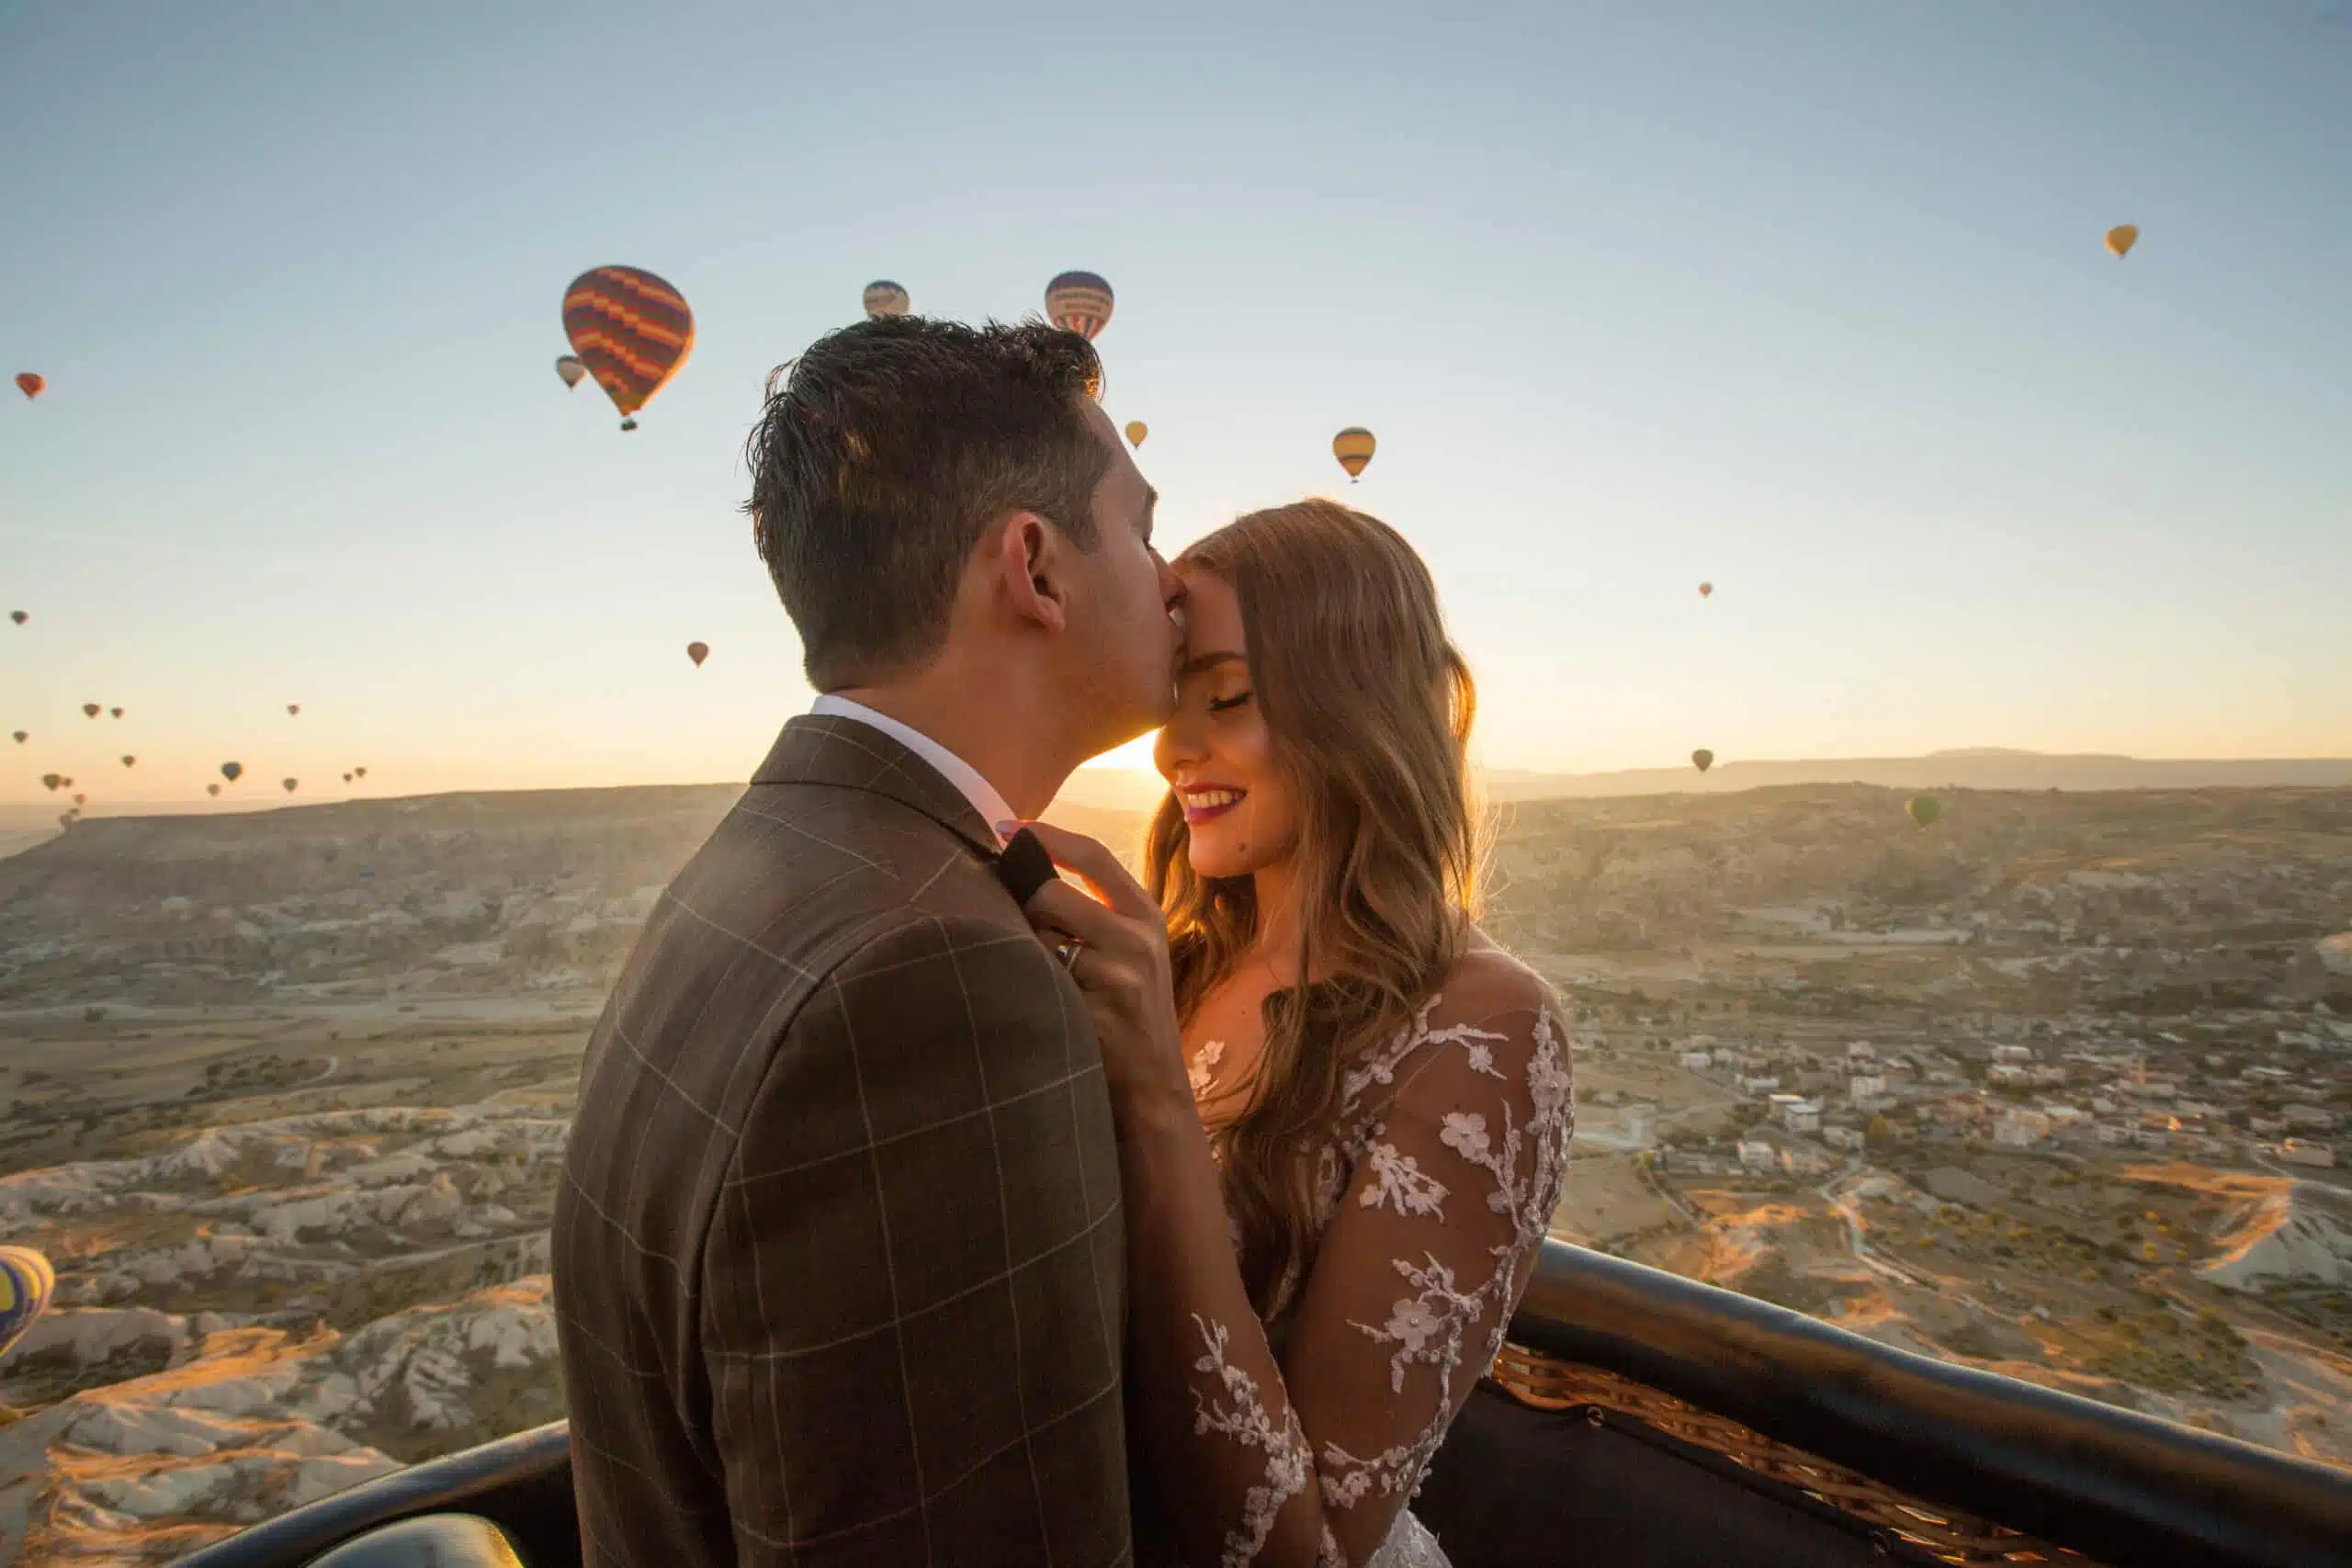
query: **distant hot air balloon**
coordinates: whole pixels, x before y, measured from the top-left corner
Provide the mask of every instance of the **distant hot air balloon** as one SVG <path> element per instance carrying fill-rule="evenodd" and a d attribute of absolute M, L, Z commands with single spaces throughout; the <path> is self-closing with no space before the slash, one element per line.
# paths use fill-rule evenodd
<path fill-rule="evenodd" d="M 101 705 L 95 703 L 90 703 L 83 705 L 83 710 L 87 717 L 95 719 L 101 710 Z"/>
<path fill-rule="evenodd" d="M 241 763 L 232 761 L 222 763 L 220 770 L 225 779 L 232 784 L 240 778 L 243 771 Z"/>
<path fill-rule="evenodd" d="M 216 796 L 220 794 L 221 785 L 218 783 L 209 783 L 205 786 L 209 795 Z"/>
<path fill-rule="evenodd" d="M 45 788 L 51 792 L 56 791 L 64 782 L 62 775 L 55 773 L 51 773 L 41 775 L 41 781 Z"/>
<path fill-rule="evenodd" d="M 1143 421 L 1129 421 L 1123 431 L 1133 447 L 1139 447 L 1148 436 L 1148 426 Z"/>
<path fill-rule="evenodd" d="M 1715 757 L 1711 750 L 1702 748 L 1694 750 L 1691 754 L 1691 761 L 1696 769 L 1703 774 L 1711 768 Z"/>
<path fill-rule="evenodd" d="M 1376 446 L 1375 439 L 1370 431 L 1362 427 L 1348 427 L 1338 433 L 1333 439 L 1332 449 L 1336 458 L 1353 482 L 1372 459 Z"/>
<path fill-rule="evenodd" d="M 77 807 L 86 804 L 86 793 L 76 793 L 73 797 L 74 804 Z"/>
<path fill-rule="evenodd" d="M 558 358 L 555 363 L 556 371 L 568 389 L 576 388 L 577 384 L 587 376 L 588 370 L 583 361 L 575 355 L 566 355 Z"/>
<path fill-rule="evenodd" d="M 1713 591 L 1713 586 L 1711 581 L 1699 584 L 1699 591 L 1702 598 L 1711 597 Z"/>
<path fill-rule="evenodd" d="M 71 775 L 65 775 L 62 780 L 63 784 L 68 787 L 71 787 L 74 782 Z"/>
<path fill-rule="evenodd" d="M 2105 236 L 2106 246 L 2118 259 L 2125 256 L 2134 245 L 2139 236 L 2139 231 L 2135 225 L 2125 224 L 2110 229 Z"/>
<path fill-rule="evenodd" d="M 707 644 L 699 640 L 690 642 L 686 648 L 686 651 L 694 665 L 698 668 L 706 660 L 709 651 Z"/>
<path fill-rule="evenodd" d="M 119 706 L 114 706 L 109 709 L 111 716 L 117 719 L 123 717 L 125 710 Z"/>
<path fill-rule="evenodd" d="M 283 787 L 287 793 L 293 793 L 298 786 L 299 781 L 293 777 L 287 777 L 281 781 Z"/>
<path fill-rule="evenodd" d="M 40 1314 L 55 1291 L 55 1274 L 46 1256 L 28 1247 L 0 1247 L 0 1353 L 5 1353 Z"/>
<path fill-rule="evenodd" d="M 121 759 L 122 765 L 127 769 L 131 767 L 135 764 L 136 759 L 135 755 L 130 754 L 124 754 Z"/>
<path fill-rule="evenodd" d="M 1057 326 L 1093 340 L 1107 325 L 1114 311 L 1114 295 L 1108 281 L 1091 272 L 1071 271 L 1058 275 L 1047 285 L 1045 297 L 1047 318 Z"/>
<path fill-rule="evenodd" d="M 36 373 L 22 372 L 16 375 L 15 383 L 28 400 L 38 398 L 46 389 L 45 378 Z"/>
<path fill-rule="evenodd" d="M 80 818 L 79 810 L 70 809 L 60 815 L 58 819 L 61 829 L 69 829 L 78 821 Z"/>
<path fill-rule="evenodd" d="M 342 774 L 342 781 L 349 784 L 353 780 L 353 774 L 347 772 Z"/>
<path fill-rule="evenodd" d="M 355 776 L 359 779 L 365 779 L 368 773 L 368 769 L 364 766 L 356 766 L 354 770 Z"/>
<path fill-rule="evenodd" d="M 877 280 L 866 285 L 863 294 L 863 303 L 865 313 L 870 318 L 898 317 L 909 314 L 910 310 L 910 297 L 905 288 L 894 281 Z"/>
<path fill-rule="evenodd" d="M 289 716 L 298 716 L 300 710 L 300 704 L 288 704 L 286 708 Z"/>
<path fill-rule="evenodd" d="M 602 266 L 582 274 L 570 284 L 563 297 L 562 320 L 571 345 L 622 415 L 624 432 L 638 427 L 633 415 L 673 377 L 691 353 L 695 336 L 692 312 L 683 296 L 667 282 L 648 272 L 627 266 Z"/>
<path fill-rule="evenodd" d="M 28 733 L 20 729 L 13 732 L 13 738 L 17 743 L 21 744 L 27 741 L 28 738 Z"/>
<path fill-rule="evenodd" d="M 1906 812 L 1921 829 L 1928 828 L 1940 815 L 1940 802 L 1933 795 L 1921 795 L 1912 798 L 1906 805 Z"/>
<path fill-rule="evenodd" d="M 11 612 L 11 620 L 19 626 L 28 622 L 28 613 L 20 609 Z"/>

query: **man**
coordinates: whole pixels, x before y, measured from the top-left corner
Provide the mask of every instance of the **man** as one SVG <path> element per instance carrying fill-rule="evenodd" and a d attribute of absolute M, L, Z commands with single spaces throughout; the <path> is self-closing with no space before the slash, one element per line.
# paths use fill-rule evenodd
<path fill-rule="evenodd" d="M 1085 339 L 1042 326 L 972 328 L 913 317 L 867 321 L 822 339 L 797 362 L 752 442 L 755 536 L 822 697 L 786 728 L 743 797 L 657 906 L 591 1039 L 553 1228 L 558 1317 L 585 1561 L 592 1565 L 1017 1563 L 1111 1568 L 1131 1553 L 1120 1371 L 1125 1304 L 1118 1168 L 1099 1050 L 1082 999 L 995 875 L 1001 821 L 1038 815 L 1079 762 L 1163 721 L 1171 706 L 1179 583 L 1149 544 L 1154 497 L 1094 397 L 1100 367 Z"/>

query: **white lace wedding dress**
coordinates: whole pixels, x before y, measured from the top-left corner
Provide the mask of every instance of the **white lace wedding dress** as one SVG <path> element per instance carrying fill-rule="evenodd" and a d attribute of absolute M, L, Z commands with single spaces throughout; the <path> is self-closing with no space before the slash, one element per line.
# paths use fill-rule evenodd
<path fill-rule="evenodd" d="M 1286 1280 L 1266 1328 L 1193 1316 L 1202 1352 L 1193 1365 L 1194 1435 L 1206 1446 L 1172 1504 L 1224 1525 L 1221 1568 L 1260 1562 L 1283 1507 L 1315 1483 L 1322 1515 L 1317 1568 L 1447 1568 L 1439 1542 L 1407 1508 L 1452 1420 L 1496 1356 L 1560 1196 L 1574 1114 L 1568 1041 L 1555 996 L 1531 972 L 1493 953 L 1498 962 L 1468 962 L 1388 1045 L 1346 1072 L 1340 1136 L 1312 1153 L 1322 1237 L 1306 1278 Z M 1223 1048 L 1206 1042 L 1192 1062 L 1196 1096 L 1213 1083 Z"/>

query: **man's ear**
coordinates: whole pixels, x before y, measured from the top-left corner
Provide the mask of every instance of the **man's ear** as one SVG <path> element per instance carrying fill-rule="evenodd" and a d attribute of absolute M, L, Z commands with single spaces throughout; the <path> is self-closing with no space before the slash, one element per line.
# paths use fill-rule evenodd
<path fill-rule="evenodd" d="M 1038 513 L 1022 511 L 1012 513 L 999 533 L 991 564 L 1000 587 L 1016 615 L 1045 629 L 1058 631 L 1066 627 L 1069 552 L 1066 541 Z"/>

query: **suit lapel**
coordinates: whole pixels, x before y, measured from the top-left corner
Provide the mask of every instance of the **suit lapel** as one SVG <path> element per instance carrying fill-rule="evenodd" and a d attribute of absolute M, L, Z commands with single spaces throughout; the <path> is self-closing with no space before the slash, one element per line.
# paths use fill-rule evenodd
<path fill-rule="evenodd" d="M 788 721 L 766 760 L 753 774 L 752 784 L 807 784 L 863 790 L 885 796 L 933 818 L 992 860 L 1001 851 L 996 834 L 967 798 L 933 767 L 889 735 L 854 719 L 828 715 L 797 716 Z"/>

